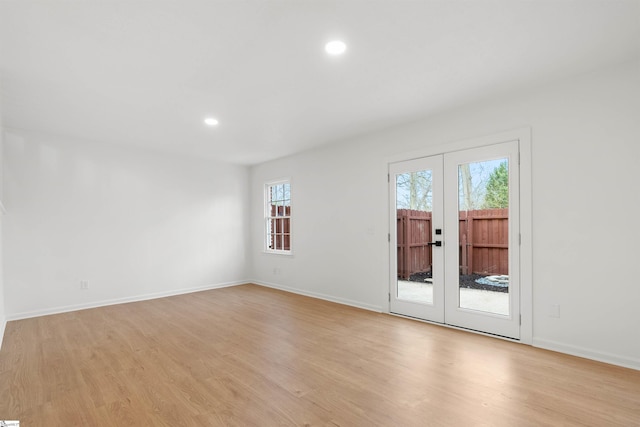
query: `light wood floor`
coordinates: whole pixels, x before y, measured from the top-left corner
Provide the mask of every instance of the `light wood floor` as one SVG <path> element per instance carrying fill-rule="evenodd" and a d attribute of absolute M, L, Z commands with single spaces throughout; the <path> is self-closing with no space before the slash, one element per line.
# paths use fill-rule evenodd
<path fill-rule="evenodd" d="M 273 426 L 277 425 L 388 426 L 640 426 L 640 372 L 455 330 L 362 310 L 251 285 L 246 285 L 173 297 L 9 322 L 0 354 L 0 419 L 19 419 L 24 426 Z"/>

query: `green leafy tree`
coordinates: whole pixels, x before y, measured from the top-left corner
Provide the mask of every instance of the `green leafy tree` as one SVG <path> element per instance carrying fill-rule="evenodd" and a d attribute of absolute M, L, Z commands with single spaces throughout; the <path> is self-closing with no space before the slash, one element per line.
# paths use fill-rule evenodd
<path fill-rule="evenodd" d="M 507 162 L 501 162 L 499 166 L 491 173 L 487 182 L 486 191 L 483 207 L 484 209 L 499 208 L 507 208 L 509 204 L 508 177 L 508 169 Z"/>

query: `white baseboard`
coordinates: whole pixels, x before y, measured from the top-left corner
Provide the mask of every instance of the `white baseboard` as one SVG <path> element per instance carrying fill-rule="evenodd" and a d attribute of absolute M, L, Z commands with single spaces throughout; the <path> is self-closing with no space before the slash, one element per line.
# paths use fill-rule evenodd
<path fill-rule="evenodd" d="M 301 295 L 324 300 L 350 306 L 376 312 L 383 312 L 383 308 L 379 306 L 361 303 L 362 302 L 337 297 L 325 294 L 303 290 L 301 289 L 288 287 L 273 283 L 256 280 L 249 281 L 249 283 L 280 290 Z"/>
<path fill-rule="evenodd" d="M 7 320 L 3 317 L 1 318 L 0 319 L 0 350 L 1 352 L 4 335 L 4 334 L 6 327 Z"/>
<path fill-rule="evenodd" d="M 615 365 L 633 369 L 640 370 L 640 359 L 626 357 L 604 352 L 597 351 L 586 348 L 579 347 L 534 337 L 532 344 L 535 347 L 567 354 Z"/>
<path fill-rule="evenodd" d="M 17 320 L 55 314 L 94 308 L 105 306 L 141 301 L 160 298 L 203 291 L 239 285 L 249 283 L 248 281 L 235 281 L 192 288 L 180 289 L 169 291 L 148 294 L 144 294 L 135 296 L 97 301 L 83 304 L 55 307 L 39 310 L 12 314 L 8 315 L 6 320 Z"/>

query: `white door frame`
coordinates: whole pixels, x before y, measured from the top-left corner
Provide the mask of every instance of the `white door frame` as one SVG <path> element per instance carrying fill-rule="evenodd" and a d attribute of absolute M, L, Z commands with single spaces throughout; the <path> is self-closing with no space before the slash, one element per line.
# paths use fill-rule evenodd
<path fill-rule="evenodd" d="M 532 259 L 532 187 L 531 144 L 531 130 L 529 126 L 496 134 L 449 143 L 430 146 L 417 151 L 395 155 L 387 158 L 384 166 L 387 172 L 390 164 L 425 157 L 517 140 L 520 148 L 520 174 L 519 178 L 520 210 L 520 312 L 521 317 L 520 342 L 526 344 L 532 344 L 533 332 L 533 287 L 532 274 L 533 270 Z M 391 251 L 398 250 L 389 244 L 387 258 L 390 259 Z M 385 206 L 385 211 L 389 211 L 388 207 L 391 202 L 388 197 Z M 386 262 L 388 270 L 386 276 L 391 277 L 389 262 Z M 390 288 L 388 283 L 385 293 L 385 300 Z M 389 304 L 387 304 L 387 312 L 391 313 Z M 387 223 L 391 223 L 389 217 Z M 391 228 L 387 232 L 392 233 Z"/>

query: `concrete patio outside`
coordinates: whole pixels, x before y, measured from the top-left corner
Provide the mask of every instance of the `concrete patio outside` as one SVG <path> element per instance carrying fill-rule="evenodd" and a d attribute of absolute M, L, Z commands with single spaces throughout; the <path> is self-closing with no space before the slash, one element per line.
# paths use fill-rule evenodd
<path fill-rule="evenodd" d="M 460 306 L 464 308 L 504 315 L 509 315 L 509 294 L 505 292 L 498 292 L 476 289 L 460 288 Z M 426 283 L 398 280 L 398 299 L 419 302 L 429 304 L 433 304 L 433 285 L 430 283 Z"/>

